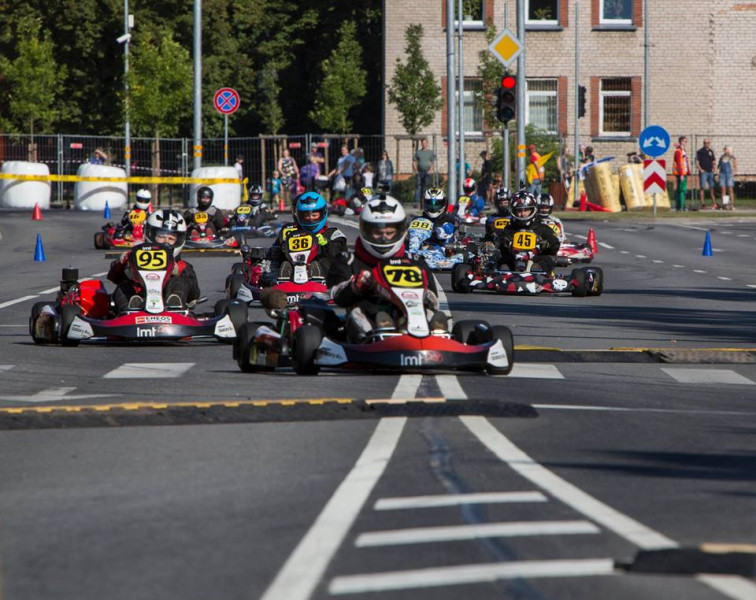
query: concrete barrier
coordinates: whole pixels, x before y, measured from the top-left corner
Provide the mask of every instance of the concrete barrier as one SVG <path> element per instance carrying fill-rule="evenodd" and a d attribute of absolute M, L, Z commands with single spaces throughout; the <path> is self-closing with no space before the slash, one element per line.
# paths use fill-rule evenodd
<path fill-rule="evenodd" d="M 233 210 L 241 204 L 242 192 L 241 183 L 236 184 L 230 183 L 221 183 L 209 185 L 214 193 L 213 205 L 222 210 Z M 203 167 L 193 170 L 191 176 L 195 178 L 229 178 L 238 179 L 237 172 L 233 166 L 216 166 L 214 167 Z M 190 186 L 189 207 L 196 207 L 196 190 L 202 185 L 192 184 Z"/>
<path fill-rule="evenodd" d="M 49 181 L 22 181 L 10 179 L 0 179 L 0 206 L 10 208 L 33 208 L 36 203 L 42 209 L 48 209 L 50 205 L 51 191 L 51 185 Z M 49 168 L 47 164 L 22 161 L 8 161 L 2 164 L 1 173 L 6 174 L 29 175 L 39 175 L 50 176 Z"/>
<path fill-rule="evenodd" d="M 127 182 L 105 182 L 77 181 L 74 186 L 74 205 L 77 210 L 91 211 L 103 211 L 107 202 L 110 210 L 123 208 L 128 204 Z M 80 165 L 77 171 L 77 176 L 84 177 L 98 177 L 125 178 L 126 174 L 124 169 L 112 166 L 87 163 Z"/>

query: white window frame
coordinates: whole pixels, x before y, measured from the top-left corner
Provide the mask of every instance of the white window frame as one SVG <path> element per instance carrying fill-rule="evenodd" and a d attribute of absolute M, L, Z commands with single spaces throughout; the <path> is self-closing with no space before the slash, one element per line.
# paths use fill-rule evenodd
<path fill-rule="evenodd" d="M 463 20 L 462 25 L 463 30 L 468 29 L 485 29 L 485 18 L 486 2 L 490 1 L 492 0 L 480 0 L 481 8 L 481 20 Z M 458 0 L 454 0 L 454 13 L 455 18 L 453 22 L 453 26 L 456 31 L 458 28 L 458 22 L 457 18 Z"/>
<path fill-rule="evenodd" d="M 558 132 L 559 99 L 558 94 L 558 79 L 554 78 L 526 78 L 526 98 L 525 102 L 526 106 L 525 113 L 526 123 L 531 124 L 530 112 L 531 100 L 532 96 L 551 97 L 555 98 L 555 130 L 544 130 L 551 134 L 557 134 Z M 555 82 L 555 89 L 551 91 L 538 90 L 530 91 L 528 84 L 534 81 L 550 81 Z"/>
<path fill-rule="evenodd" d="M 482 126 L 484 120 L 483 109 L 476 103 L 476 90 L 467 88 L 467 83 L 482 83 L 480 79 L 476 78 L 465 78 L 465 88 L 463 92 L 463 104 L 465 107 L 465 116 L 467 116 L 469 110 L 480 112 L 480 121 Z M 465 135 L 474 136 L 483 136 L 484 134 L 482 130 L 468 130 L 465 126 Z M 456 116 L 455 121 L 454 130 L 458 135 L 459 129 L 459 115 Z M 459 90 L 455 90 L 455 103 L 459 96 Z M 455 107 L 459 105 L 456 103 Z M 473 122 L 475 120 L 473 116 Z"/>
<path fill-rule="evenodd" d="M 555 27 L 560 25 L 560 16 L 559 12 L 560 8 L 560 4 L 559 0 L 554 0 L 556 18 L 552 20 L 530 20 L 529 17 L 530 10 L 529 9 L 530 0 L 525 0 L 525 26 L 540 26 Z"/>
<path fill-rule="evenodd" d="M 604 79 L 617 79 L 612 77 L 609 77 L 600 79 L 599 86 L 599 135 L 609 137 L 630 137 L 632 133 L 632 91 L 603 91 L 603 85 Z M 604 114 L 605 100 L 610 97 L 628 97 L 631 99 L 630 104 L 630 112 L 628 122 L 630 129 L 627 131 L 614 131 L 608 132 L 604 130 Z"/>
<path fill-rule="evenodd" d="M 631 0 L 631 17 L 628 19 L 608 19 L 604 17 L 604 7 L 606 0 L 600 0 L 599 5 L 599 23 L 602 25 L 625 25 L 629 26 L 633 25 L 632 9 L 634 8 L 634 2 L 638 1 L 640 0 Z"/>

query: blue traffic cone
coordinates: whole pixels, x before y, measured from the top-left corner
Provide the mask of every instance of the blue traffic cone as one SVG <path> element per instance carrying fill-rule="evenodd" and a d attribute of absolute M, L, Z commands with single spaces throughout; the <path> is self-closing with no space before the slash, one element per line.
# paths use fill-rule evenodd
<path fill-rule="evenodd" d="M 104 211 L 103 218 L 106 219 L 111 219 L 111 214 L 108 201 L 106 201 Z"/>
<path fill-rule="evenodd" d="M 702 255 L 708 257 L 713 255 L 712 251 L 712 247 L 710 233 L 707 229 Z"/>
<path fill-rule="evenodd" d="M 46 260 L 45 254 L 40 234 L 38 232 L 36 240 L 36 244 L 34 256 L 34 262 L 45 262 Z"/>

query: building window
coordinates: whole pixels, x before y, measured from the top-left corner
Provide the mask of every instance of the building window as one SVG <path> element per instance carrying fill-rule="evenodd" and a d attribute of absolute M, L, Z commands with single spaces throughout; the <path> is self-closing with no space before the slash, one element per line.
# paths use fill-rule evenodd
<path fill-rule="evenodd" d="M 559 0 L 526 0 L 526 25 L 535 25 L 558 26 L 560 22 L 559 16 Z"/>
<path fill-rule="evenodd" d="M 558 88 L 556 79 L 528 79 L 526 89 L 526 122 L 531 124 L 538 128 L 550 133 L 557 134 L 557 121 L 558 117 L 557 102 L 557 90 Z"/>
<path fill-rule="evenodd" d="M 602 79 L 600 83 L 600 134 L 616 136 L 631 136 L 632 111 L 631 78 L 613 78 L 611 79 Z"/>
<path fill-rule="evenodd" d="M 600 0 L 600 24 L 609 24 L 632 25 L 633 21 L 633 0 Z"/>
<path fill-rule="evenodd" d="M 463 0 L 462 6 L 463 14 L 463 29 L 479 29 L 485 27 L 484 20 L 486 13 L 486 8 L 485 4 L 486 0 Z M 454 27 L 458 28 L 458 0 L 453 1 L 454 11 Z"/>
<path fill-rule="evenodd" d="M 463 95 L 464 109 L 464 126 L 466 134 L 482 135 L 483 127 L 483 110 L 479 103 L 476 99 L 480 94 L 482 90 L 482 81 L 479 79 L 465 79 L 464 83 L 465 87 Z M 458 131 L 458 121 L 454 129 Z"/>

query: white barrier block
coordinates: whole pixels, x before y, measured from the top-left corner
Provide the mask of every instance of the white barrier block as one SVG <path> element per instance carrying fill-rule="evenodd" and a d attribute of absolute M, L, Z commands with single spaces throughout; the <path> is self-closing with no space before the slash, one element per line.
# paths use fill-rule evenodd
<path fill-rule="evenodd" d="M 92 211 L 104 211 L 106 201 L 111 210 L 125 207 L 128 201 L 127 186 L 126 182 L 103 182 L 81 181 L 74 184 L 74 205 L 77 210 Z M 85 177 L 101 177 L 126 178 L 125 170 L 119 167 L 98 164 L 84 163 L 79 166 L 76 176 Z"/>
<path fill-rule="evenodd" d="M 242 196 L 241 183 L 213 184 L 208 186 L 213 190 L 214 194 L 213 205 L 222 210 L 232 210 L 239 206 Z M 213 167 L 201 167 L 192 171 L 191 177 L 196 178 L 223 178 L 238 179 L 238 175 L 234 166 L 215 166 Z M 201 185 L 191 183 L 190 188 L 189 207 L 196 207 L 196 191 Z"/>
<path fill-rule="evenodd" d="M 42 209 L 48 209 L 50 205 L 51 191 L 51 185 L 49 181 L 24 181 L 9 179 L 0 179 L 0 206 L 11 208 L 33 208 L 36 203 Z M 4 174 L 33 175 L 50 175 L 48 164 L 37 163 L 22 161 L 6 161 L 0 170 Z"/>

